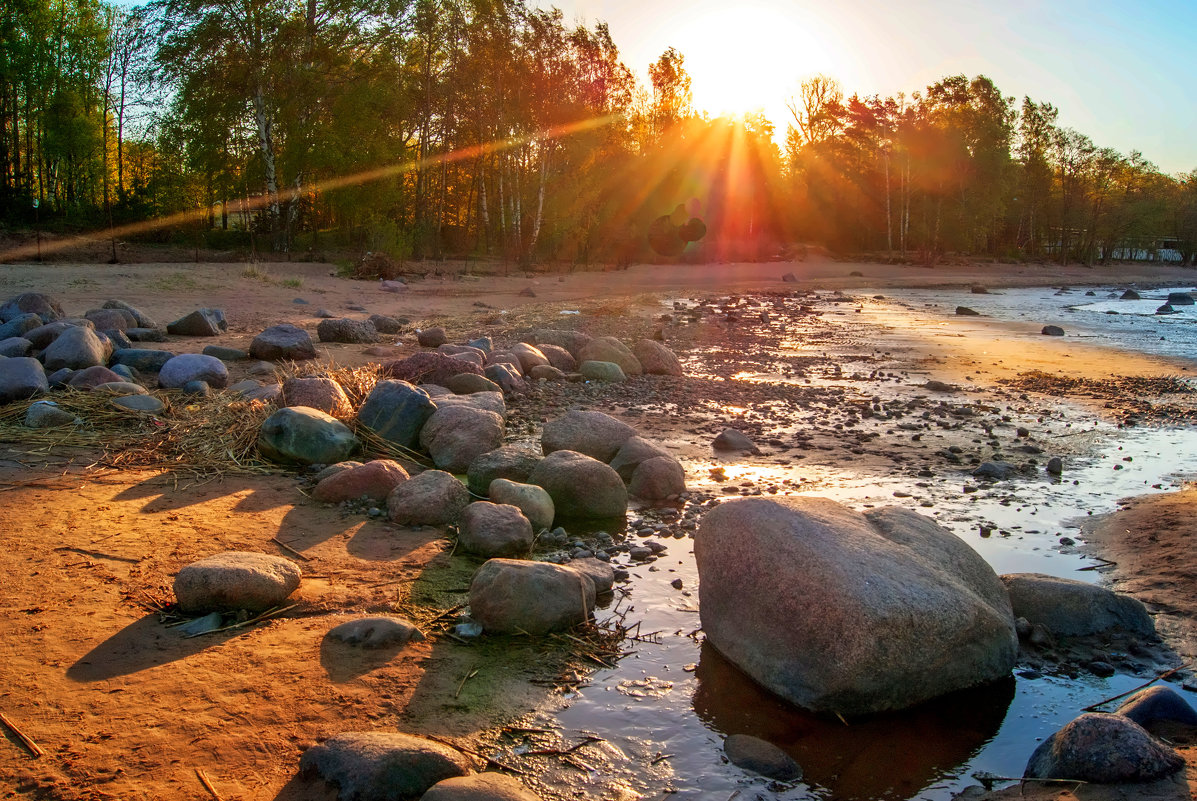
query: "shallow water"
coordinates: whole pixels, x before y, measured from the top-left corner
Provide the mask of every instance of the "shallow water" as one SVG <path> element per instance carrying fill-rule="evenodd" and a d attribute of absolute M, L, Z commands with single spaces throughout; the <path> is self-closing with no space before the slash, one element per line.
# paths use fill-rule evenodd
<path fill-rule="evenodd" d="M 974 772 L 1019 777 L 1036 744 L 1091 704 L 1139 685 L 1143 679 L 1121 673 L 1109 678 L 1013 678 L 991 687 L 960 693 L 904 713 L 845 724 L 808 715 L 762 690 L 701 640 L 692 539 L 662 539 L 669 549 L 651 564 L 632 566 L 626 621 L 640 621 L 640 632 L 657 632 L 611 670 L 601 670 L 546 722 L 572 740 L 586 731 L 606 740 L 586 752 L 590 770 L 563 779 L 571 792 L 591 797 L 918 799 L 944 799 L 975 782 Z M 686 465 L 690 489 L 718 493 L 722 487 L 750 482 L 766 494 L 827 496 L 856 508 L 898 504 L 932 516 L 975 548 L 999 572 L 1037 572 L 1094 582 L 1102 579 L 1096 562 L 1079 550 L 1081 524 L 1091 516 L 1113 512 L 1122 497 L 1174 490 L 1197 474 L 1197 429 L 1131 429 L 1093 423 L 1062 435 L 1091 443 L 1087 457 L 1069 459 L 1064 479 L 1039 474 L 990 485 L 970 480 L 963 469 L 923 480 L 901 473 L 867 475 L 806 461 L 776 464 L 750 456 L 692 461 Z M 1121 325 L 1152 330 L 1141 338 L 1144 352 L 1183 357 L 1197 352 L 1178 350 L 1186 336 L 1197 342 L 1197 313 L 1190 308 L 1183 320 L 1119 314 L 1115 323 L 1100 310 L 1066 310 L 1085 297 L 1083 289 L 1063 295 L 1039 290 L 1005 290 L 1001 295 L 916 291 L 887 293 L 919 314 L 929 305 L 951 311 L 964 304 L 1000 319 L 1058 322 L 1046 314 L 1075 315 L 1066 330 L 1113 341 Z M 805 769 L 804 781 L 793 786 L 773 784 L 722 761 L 722 738 L 736 732 L 765 738 L 792 754 Z M 738 381 L 791 380 L 779 375 L 745 373 L 734 377 Z M 709 478 L 711 467 L 724 469 L 725 483 Z M 1060 545 L 1062 536 L 1078 541 L 1078 546 Z M 1104 309 L 1105 298 L 1088 302 Z"/>

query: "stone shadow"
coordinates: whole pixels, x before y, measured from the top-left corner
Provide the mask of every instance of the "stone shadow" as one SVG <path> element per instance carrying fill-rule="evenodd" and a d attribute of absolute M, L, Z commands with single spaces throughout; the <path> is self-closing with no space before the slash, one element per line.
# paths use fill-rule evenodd
<path fill-rule="evenodd" d="M 95 646 L 66 670 L 66 676 L 76 682 L 85 683 L 112 679 L 185 659 L 213 646 L 218 645 L 245 633 L 248 629 L 240 629 L 188 638 L 177 628 L 168 628 L 158 621 L 157 613 L 151 613 L 133 622 Z"/>

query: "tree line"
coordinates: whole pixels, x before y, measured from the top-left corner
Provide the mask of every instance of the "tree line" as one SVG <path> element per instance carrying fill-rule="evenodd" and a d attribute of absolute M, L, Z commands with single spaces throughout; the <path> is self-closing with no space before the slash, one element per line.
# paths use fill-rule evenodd
<path fill-rule="evenodd" d="M 695 112 L 683 54 L 669 48 L 649 66 L 646 84 L 624 64 L 605 24 L 567 25 L 560 11 L 532 8 L 523 0 L 156 0 L 129 10 L 97 0 L 9 0 L 0 12 L 0 220 L 13 227 L 39 220 L 83 230 L 194 212 L 147 237 L 193 237 L 211 246 L 246 244 L 281 252 L 335 248 L 385 252 L 400 259 L 486 257 L 516 261 L 619 262 L 647 259 L 739 260 L 776 258 L 798 241 L 928 263 L 950 253 L 1064 261 L 1176 256 L 1191 264 L 1197 247 L 1197 174 L 1166 176 L 1136 151 L 1124 156 L 1058 124 L 1058 110 L 1050 103 L 1007 97 L 986 77 L 950 76 L 908 97 L 848 97 L 830 77 L 809 77 L 792 99 L 784 144 L 776 145 L 774 126 L 759 113 L 711 119 Z"/>

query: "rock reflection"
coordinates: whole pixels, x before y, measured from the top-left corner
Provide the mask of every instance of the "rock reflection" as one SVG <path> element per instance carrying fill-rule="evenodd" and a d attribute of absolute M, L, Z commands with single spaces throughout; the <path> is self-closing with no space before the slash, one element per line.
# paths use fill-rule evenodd
<path fill-rule="evenodd" d="M 806 713 L 762 688 L 708 644 L 703 643 L 696 675 L 698 685 L 692 701 L 696 713 L 706 726 L 726 735 L 742 733 L 760 737 L 782 748 L 802 765 L 806 783 L 829 790 L 835 799 L 907 799 L 965 763 L 998 732 L 1016 690 L 1013 677 L 982 688 L 953 693 L 902 713 L 851 721 L 849 725 Z"/>

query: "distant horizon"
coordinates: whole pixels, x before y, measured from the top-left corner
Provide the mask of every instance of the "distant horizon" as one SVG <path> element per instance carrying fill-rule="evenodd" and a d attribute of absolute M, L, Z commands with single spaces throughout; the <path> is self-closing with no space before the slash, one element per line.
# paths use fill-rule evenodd
<path fill-rule="evenodd" d="M 784 101 L 796 93 L 802 79 L 821 73 L 838 80 L 846 96 L 909 96 L 950 75 L 989 76 L 1004 95 L 1052 103 L 1060 110 L 1059 125 L 1086 133 L 1098 147 L 1111 147 L 1125 155 L 1135 149 L 1169 176 L 1197 170 L 1197 104 L 1185 101 L 1197 83 L 1197 58 L 1181 57 L 1191 45 L 1184 40 L 1197 28 L 1197 5 L 1157 0 L 1129 8 L 1109 0 L 1095 2 L 1014 0 L 1001 6 L 929 0 L 886 6 L 862 0 L 843 0 L 834 7 L 809 1 L 749 0 L 732 7 L 715 0 L 539 0 L 540 8 L 560 7 L 567 23 L 607 23 L 621 60 L 646 84 L 648 65 L 670 46 L 682 54 L 693 81 L 694 108 L 713 117 L 759 110 L 777 127 L 779 142 L 791 120 Z M 1173 53 L 1173 63 L 1161 64 Z"/>

